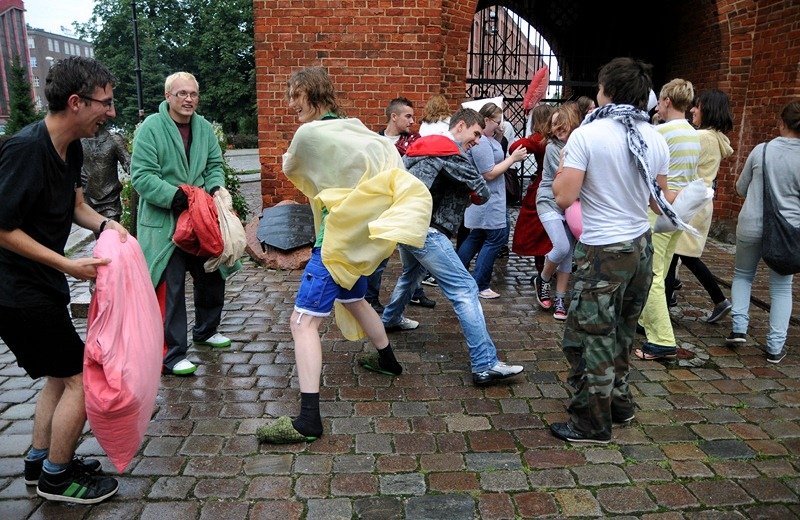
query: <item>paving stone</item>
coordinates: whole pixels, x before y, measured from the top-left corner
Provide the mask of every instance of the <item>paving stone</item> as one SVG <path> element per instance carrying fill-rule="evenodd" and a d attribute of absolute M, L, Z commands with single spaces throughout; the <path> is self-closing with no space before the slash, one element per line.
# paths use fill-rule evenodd
<path fill-rule="evenodd" d="M 533 488 L 554 488 L 571 487 L 575 485 L 575 481 L 571 473 L 566 469 L 548 469 L 539 471 L 532 471 L 529 476 L 530 483 Z"/>
<path fill-rule="evenodd" d="M 203 499 L 212 497 L 217 498 L 236 498 L 240 496 L 245 486 L 246 482 L 244 479 L 230 478 L 221 479 L 217 478 L 200 479 L 194 489 L 194 494 L 196 498 Z"/>
<path fill-rule="evenodd" d="M 519 491 L 528 489 L 528 481 L 525 472 L 521 471 L 493 471 L 480 474 L 480 488 L 489 491 Z"/>
<path fill-rule="evenodd" d="M 673 476 L 671 472 L 655 463 L 647 462 L 646 463 L 632 464 L 624 468 L 629 478 L 634 482 L 668 481 L 673 479 Z"/>
<path fill-rule="evenodd" d="M 719 477 L 737 479 L 747 478 L 750 479 L 755 478 L 759 476 L 759 471 L 751 464 L 742 460 L 724 460 L 722 461 L 714 461 L 708 462 L 711 468 Z"/>
<path fill-rule="evenodd" d="M 380 493 L 386 495 L 421 495 L 425 493 L 426 487 L 424 476 L 417 473 L 406 473 L 408 474 L 388 475 L 382 475 L 379 477 L 380 489 Z"/>
<path fill-rule="evenodd" d="M 239 457 L 221 456 L 214 456 L 212 457 L 194 457 L 190 458 L 183 473 L 184 475 L 202 477 L 229 477 L 239 474 L 242 465 L 242 461 Z"/>
<path fill-rule="evenodd" d="M 333 461 L 333 471 L 336 473 L 352 473 L 365 472 L 370 473 L 374 471 L 375 467 L 375 457 L 372 455 L 337 455 Z"/>
<path fill-rule="evenodd" d="M 585 489 L 562 489 L 554 492 L 555 499 L 560 507 L 563 516 L 572 517 L 594 517 L 601 516 L 602 513 L 600 505 L 590 491 Z"/>
<path fill-rule="evenodd" d="M 591 465 L 576 467 L 572 469 L 577 478 L 579 485 L 590 486 L 594 486 L 612 484 L 628 484 L 629 480 L 624 471 L 617 466 L 606 464 Z"/>
<path fill-rule="evenodd" d="M 356 439 L 355 444 L 357 453 L 383 454 L 392 453 L 392 437 L 384 434 L 377 434 L 365 433 L 356 435 Z"/>
<path fill-rule="evenodd" d="M 198 515 L 200 507 L 198 502 L 184 500 L 177 502 L 153 502 L 145 504 L 140 518 L 143 520 L 163 520 L 169 518 L 194 518 Z"/>
<path fill-rule="evenodd" d="M 330 490 L 330 483 L 331 477 L 328 475 L 301 475 L 295 479 L 294 490 L 294 496 L 302 499 L 313 498 L 324 498 L 329 496 Z"/>
<path fill-rule="evenodd" d="M 624 461 L 623 454 L 618 450 L 612 449 L 599 448 L 595 449 L 587 449 L 584 453 L 587 462 L 597 464 L 601 463 L 618 464 L 622 464 Z"/>
<path fill-rule="evenodd" d="M 356 515 L 359 520 L 403 520 L 403 504 L 401 500 L 393 497 L 379 497 L 360 498 L 354 501 L 353 508 Z"/>
<path fill-rule="evenodd" d="M 491 453 L 468 453 L 466 456 L 466 466 L 469 471 L 481 472 L 499 470 L 511 470 L 522 469 L 522 465 L 518 454 Z"/>
<path fill-rule="evenodd" d="M 259 476 L 251 479 L 245 494 L 245 497 L 249 499 L 283 499 L 291 495 L 292 479 L 284 476 L 276 477 Z"/>
<path fill-rule="evenodd" d="M 449 520 L 473 520 L 475 513 L 475 502 L 473 498 L 467 495 L 428 495 L 421 497 L 413 497 L 408 499 L 405 510 L 406 517 L 410 519 L 421 520 L 440 520 L 445 518 Z"/>
<path fill-rule="evenodd" d="M 660 426 L 645 426 L 644 428 L 645 434 L 657 443 L 682 442 L 694 442 L 698 437 L 688 427 L 675 425 L 669 426 Z"/>
<path fill-rule="evenodd" d="M 658 506 L 651 500 L 644 489 L 626 486 L 624 487 L 610 487 L 597 490 L 597 499 L 603 509 L 608 512 L 618 514 L 623 514 L 638 513 L 657 510 Z"/>
<path fill-rule="evenodd" d="M 121 502 L 114 500 L 91 506 L 90 510 L 86 511 L 85 520 L 135 520 L 140 518 L 145 504 L 138 502 Z M 18 517 L 8 516 L 6 518 L 25 518 L 22 516 Z M 5 513 L 0 509 L 0 514 Z"/>
<path fill-rule="evenodd" d="M 370 474 L 358 473 L 360 474 L 338 474 L 333 476 L 330 485 L 331 494 L 334 496 L 364 496 L 376 494 L 378 489 L 377 477 Z"/>
<path fill-rule="evenodd" d="M 463 492 L 476 491 L 480 488 L 476 474 L 471 472 L 462 472 L 432 473 L 428 475 L 429 487 L 431 491 L 444 493 L 451 492 Z"/>
<path fill-rule="evenodd" d="M 747 481 L 743 486 L 749 495 L 759 502 L 771 502 L 798 503 L 798 496 L 790 489 L 779 480 L 774 478 L 758 478 Z"/>
<path fill-rule="evenodd" d="M 558 513 L 558 506 L 556 502 L 556 498 L 552 494 L 541 492 L 528 492 L 524 493 L 515 494 L 512 499 L 516 505 L 520 514 L 524 518 L 537 518 L 555 515 Z"/>
<path fill-rule="evenodd" d="M 444 454 L 425 454 L 420 457 L 420 470 L 429 472 L 436 471 L 454 471 L 463 470 L 465 467 L 464 459 L 463 455 L 446 453 Z"/>
<path fill-rule="evenodd" d="M 647 445 L 645 446 L 623 446 L 620 451 L 625 458 L 637 461 L 656 461 L 665 460 L 666 458 L 664 454 L 658 446 Z"/>
<path fill-rule="evenodd" d="M 381 473 L 406 473 L 418 470 L 417 459 L 410 455 L 381 455 L 376 462 L 376 468 Z"/>
<path fill-rule="evenodd" d="M 525 453 L 525 462 L 531 468 L 536 469 L 555 468 L 577 466 L 584 464 L 586 461 L 583 454 L 574 450 L 566 450 L 550 449 L 548 450 L 530 450 Z"/>
<path fill-rule="evenodd" d="M 749 504 L 753 503 L 753 499 L 739 486 L 735 483 L 730 481 L 702 481 L 688 483 L 687 488 L 697 497 L 701 504 L 711 507 L 729 507 Z"/>
<path fill-rule="evenodd" d="M 282 455 L 258 455 L 244 459 L 243 468 L 245 475 L 260 475 L 264 474 L 271 475 L 281 475 L 290 474 L 292 470 L 292 466 L 293 456 L 286 454 Z"/>
<path fill-rule="evenodd" d="M 748 519 L 757 520 L 767 520 L 787 518 L 794 516 L 790 510 L 786 506 L 777 504 L 760 504 L 752 507 L 745 508 L 744 511 Z"/>
<path fill-rule="evenodd" d="M 481 494 L 478 503 L 478 509 L 479 515 L 482 520 L 513 520 L 515 517 L 514 507 L 510 495 L 503 493 L 491 493 L 489 494 Z"/>
<path fill-rule="evenodd" d="M 295 457 L 293 469 L 295 473 L 306 474 L 327 474 L 331 472 L 333 461 L 331 457 L 323 455 L 313 455 L 299 454 Z M 247 464 L 245 464 L 245 468 L 247 468 Z"/>
<path fill-rule="evenodd" d="M 306 520 L 350 520 L 353 514 L 351 501 L 344 498 L 334 498 L 332 499 L 310 499 L 307 503 L 308 511 L 306 516 Z"/>
<path fill-rule="evenodd" d="M 647 488 L 660 506 L 671 509 L 683 509 L 695 507 L 699 505 L 697 499 L 684 485 L 677 483 L 667 483 L 663 484 L 657 484 L 651 485 Z"/>
<path fill-rule="evenodd" d="M 711 477 L 715 474 L 706 465 L 699 461 L 695 460 L 688 460 L 684 461 L 671 461 L 671 468 L 676 477 L 693 479 L 698 478 L 706 478 Z"/>
<path fill-rule="evenodd" d="M 30 434 L 3 434 L 3 439 L 0 443 L 0 457 L 7 457 L 11 456 L 16 457 L 20 457 L 24 455 L 30 446 L 31 440 Z"/>
<path fill-rule="evenodd" d="M 699 446 L 708 456 L 723 459 L 745 459 L 754 458 L 756 454 L 745 442 L 738 440 L 714 440 L 710 441 L 700 441 Z"/>
<path fill-rule="evenodd" d="M 200 520 L 238 520 L 248 518 L 250 504 L 246 502 L 222 501 L 212 501 L 204 503 L 201 510 Z"/>
<path fill-rule="evenodd" d="M 445 418 L 449 431 L 460 432 L 483 430 L 487 430 L 491 428 L 489 421 L 486 417 L 477 416 L 455 415 L 446 416 Z"/>
<path fill-rule="evenodd" d="M 148 497 L 156 499 L 185 499 L 194 486 L 197 480 L 193 477 L 173 476 L 168 477 L 159 477 L 152 486 Z"/>

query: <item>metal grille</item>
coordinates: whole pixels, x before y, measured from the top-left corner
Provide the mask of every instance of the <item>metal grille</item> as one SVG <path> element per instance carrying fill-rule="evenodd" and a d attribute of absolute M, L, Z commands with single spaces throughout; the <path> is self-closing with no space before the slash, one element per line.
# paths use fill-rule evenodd
<path fill-rule="evenodd" d="M 503 96 L 505 101 L 504 116 L 513 126 L 517 137 L 528 135 L 527 121 L 522 104 L 527 87 L 534 72 L 546 64 L 551 72 L 549 96 L 545 101 L 560 103 L 563 82 L 560 76 L 553 81 L 553 72 L 559 70 L 559 57 L 550 51 L 550 47 L 541 35 L 511 10 L 498 6 L 490 6 L 476 13 L 471 30 L 466 79 L 467 98 L 478 99 Z M 523 186 L 535 170 L 533 160 L 524 162 L 517 181 Z"/>

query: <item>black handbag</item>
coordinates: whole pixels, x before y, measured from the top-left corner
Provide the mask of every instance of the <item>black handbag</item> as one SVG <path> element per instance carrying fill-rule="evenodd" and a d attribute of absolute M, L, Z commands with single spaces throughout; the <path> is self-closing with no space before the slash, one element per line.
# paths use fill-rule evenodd
<path fill-rule="evenodd" d="M 769 267 L 778 274 L 785 276 L 800 272 L 800 228 L 790 224 L 783 215 L 778 212 L 774 203 L 766 167 L 766 153 L 767 143 L 765 143 L 762 156 L 762 172 L 764 188 L 763 211 L 762 258 Z"/>

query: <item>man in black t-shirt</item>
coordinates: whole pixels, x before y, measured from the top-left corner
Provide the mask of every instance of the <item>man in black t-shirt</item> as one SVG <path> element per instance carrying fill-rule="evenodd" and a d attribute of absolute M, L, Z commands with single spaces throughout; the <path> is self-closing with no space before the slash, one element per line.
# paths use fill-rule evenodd
<path fill-rule="evenodd" d="M 82 374 L 84 344 L 74 328 L 67 307 L 71 296 L 65 274 L 84 280 L 96 278 L 98 266 L 109 264 L 109 259 L 64 257 L 64 248 L 73 222 L 97 233 L 106 228 L 118 231 L 123 242 L 127 237 L 127 231 L 118 223 L 104 218 L 85 203 L 80 185 L 80 174 L 83 158 L 80 138 L 93 136 L 108 119 L 115 117 L 113 98 L 113 76 L 102 64 L 90 58 L 71 57 L 58 62 L 49 70 L 44 91 L 49 105 L 45 119 L 24 128 L 0 147 L 0 249 L 0 337 L 15 355 L 18 364 L 33 378 L 46 377 L 46 382 L 37 398 L 31 447 L 24 460 L 25 484 L 37 486 L 37 494 L 47 499 L 85 504 L 98 503 L 117 492 L 117 480 L 102 475 L 99 460 L 74 458 L 74 451 L 86 420 Z"/>

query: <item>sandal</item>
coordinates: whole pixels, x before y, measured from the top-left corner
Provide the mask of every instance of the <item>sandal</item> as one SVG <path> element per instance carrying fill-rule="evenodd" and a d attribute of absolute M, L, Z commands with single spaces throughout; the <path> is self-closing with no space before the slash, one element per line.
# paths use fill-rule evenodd
<path fill-rule="evenodd" d="M 304 442 L 313 442 L 319 438 L 316 436 L 306 436 L 296 430 L 293 425 L 291 419 L 287 416 L 281 416 L 270 424 L 257 428 L 256 435 L 260 443 L 281 444 L 286 444 Z"/>
<path fill-rule="evenodd" d="M 377 352 L 370 352 L 368 353 L 363 353 L 358 356 L 358 364 L 367 370 L 385 375 L 393 376 L 397 376 L 397 374 L 381 367 L 379 363 L 379 356 Z"/>
<path fill-rule="evenodd" d="M 646 352 L 639 348 L 634 350 L 634 354 L 641 360 L 650 360 L 655 361 L 669 359 L 674 359 L 677 357 L 677 353 L 669 354 L 658 354 Z"/>

